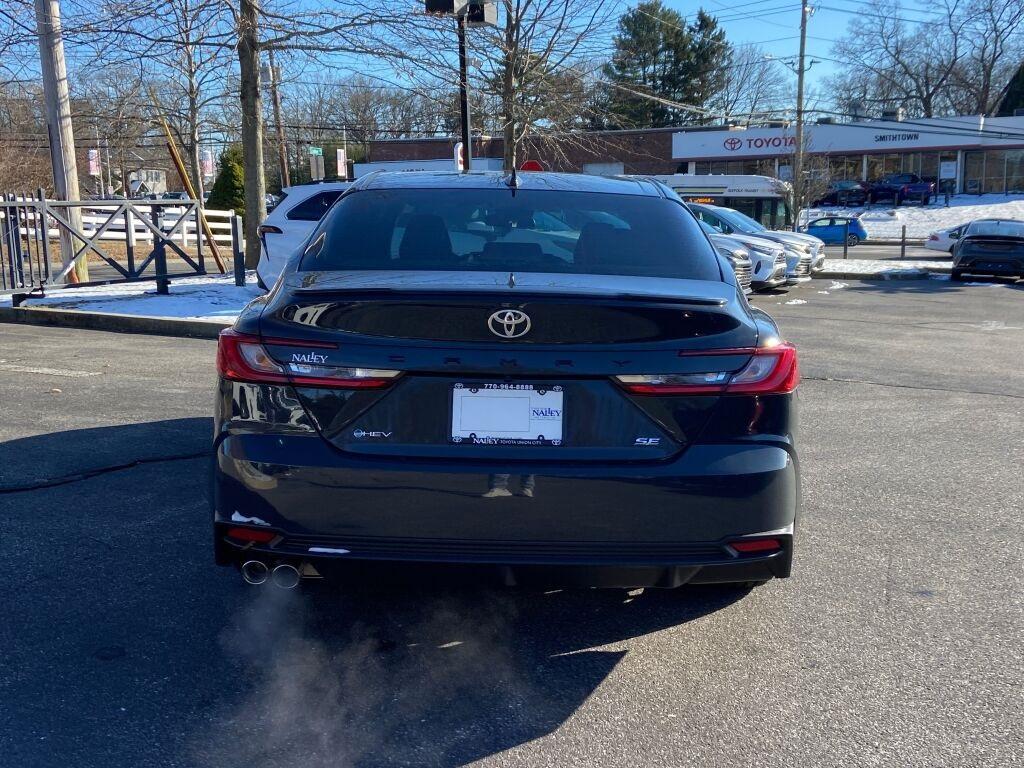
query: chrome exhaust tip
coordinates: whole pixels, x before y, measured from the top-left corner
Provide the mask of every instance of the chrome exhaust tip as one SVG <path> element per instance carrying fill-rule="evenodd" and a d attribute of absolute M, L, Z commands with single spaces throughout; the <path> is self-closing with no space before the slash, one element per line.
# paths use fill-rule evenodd
<path fill-rule="evenodd" d="M 271 577 L 274 584 L 283 589 L 293 589 L 298 585 L 301 579 L 301 572 L 293 565 L 284 563 L 276 566 L 273 570 Z"/>
<path fill-rule="evenodd" d="M 261 561 L 255 560 L 245 561 L 240 570 L 243 580 L 247 583 L 253 585 L 260 585 L 266 582 L 270 575 L 270 571 L 267 565 Z"/>

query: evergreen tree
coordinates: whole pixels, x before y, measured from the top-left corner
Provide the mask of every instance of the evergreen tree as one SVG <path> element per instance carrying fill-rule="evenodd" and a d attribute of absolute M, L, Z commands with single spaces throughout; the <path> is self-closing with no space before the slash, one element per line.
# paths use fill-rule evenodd
<path fill-rule="evenodd" d="M 219 158 L 219 164 L 218 173 L 206 206 L 215 210 L 233 210 L 241 217 L 244 213 L 244 178 L 242 148 L 234 144 L 226 148 Z"/>
<path fill-rule="evenodd" d="M 663 5 L 661 0 L 645 0 L 620 17 L 611 62 L 603 68 L 611 90 L 608 101 L 609 127 L 667 127 L 702 121 L 699 112 L 674 107 L 630 92 L 634 91 L 703 109 L 723 87 L 731 50 L 715 18 L 700 10 L 691 25 L 678 12 Z"/>
<path fill-rule="evenodd" d="M 1022 62 L 1005 88 L 1001 99 L 996 111 L 997 116 L 1012 116 L 1015 109 L 1024 109 L 1024 62 Z"/>

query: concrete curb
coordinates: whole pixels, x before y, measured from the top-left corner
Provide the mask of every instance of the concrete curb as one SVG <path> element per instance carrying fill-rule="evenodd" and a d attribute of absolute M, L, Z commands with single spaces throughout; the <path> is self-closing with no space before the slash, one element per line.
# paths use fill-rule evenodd
<path fill-rule="evenodd" d="M 813 275 L 813 279 L 836 279 L 870 281 L 887 281 L 928 279 L 931 274 L 943 274 L 921 270 L 916 270 L 897 273 L 886 272 L 876 273 L 819 272 Z"/>
<path fill-rule="evenodd" d="M 231 322 L 164 317 L 152 317 L 48 308 L 0 307 L 0 322 L 46 326 L 54 326 L 127 333 L 213 339 L 225 328 L 230 326 Z"/>

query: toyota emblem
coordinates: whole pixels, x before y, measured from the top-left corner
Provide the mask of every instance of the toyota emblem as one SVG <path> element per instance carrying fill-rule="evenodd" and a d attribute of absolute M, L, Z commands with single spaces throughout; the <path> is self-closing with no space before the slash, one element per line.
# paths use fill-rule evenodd
<path fill-rule="evenodd" d="M 529 316 L 523 311 L 511 309 L 503 309 L 492 313 L 488 319 L 488 326 L 492 333 L 499 337 L 509 339 L 521 337 L 531 329 L 531 322 Z"/>
<path fill-rule="evenodd" d="M 723 144 L 726 149 L 730 151 L 735 151 L 739 149 L 742 145 L 741 139 L 734 137 L 732 137 L 725 140 Z"/>

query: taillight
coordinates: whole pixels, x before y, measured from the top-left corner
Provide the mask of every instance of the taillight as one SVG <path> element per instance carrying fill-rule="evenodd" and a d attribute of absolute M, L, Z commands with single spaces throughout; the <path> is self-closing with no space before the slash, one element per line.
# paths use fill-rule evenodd
<path fill-rule="evenodd" d="M 373 389 L 389 386 L 402 372 L 394 370 L 345 367 L 317 363 L 294 362 L 282 364 L 273 359 L 258 336 L 239 333 L 231 328 L 220 332 L 218 343 L 217 366 L 220 376 L 228 380 L 244 382 L 288 384 L 299 386 L 325 387 L 347 389 Z M 268 343 L 301 347 L 336 348 L 333 344 L 313 344 L 282 339 L 268 341 Z"/>
<path fill-rule="evenodd" d="M 615 376 L 615 380 L 631 394 L 644 395 L 752 394 L 784 394 L 793 392 L 800 381 L 796 347 L 786 342 L 773 347 L 754 349 L 748 363 L 738 371 L 716 371 L 686 374 L 640 374 Z M 735 350 L 736 354 L 748 353 L 748 350 Z"/>
<path fill-rule="evenodd" d="M 930 241 L 938 241 L 939 239 L 938 235 L 936 234 L 932 234 L 928 237 Z"/>
<path fill-rule="evenodd" d="M 765 554 L 774 552 L 782 549 L 782 546 L 778 540 L 773 538 L 749 539 L 741 539 L 728 542 L 728 546 L 741 555 Z"/>
<path fill-rule="evenodd" d="M 261 224 L 258 228 L 258 234 L 261 236 L 268 234 L 283 234 L 283 231 L 278 227 L 273 225 Z"/>
<path fill-rule="evenodd" d="M 231 527 L 226 533 L 227 537 L 240 541 L 259 543 L 267 543 L 277 538 L 278 534 L 271 530 L 256 529 L 239 527 Z"/>

